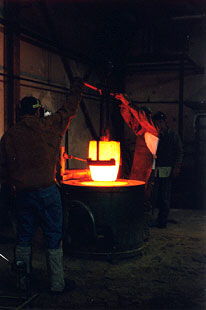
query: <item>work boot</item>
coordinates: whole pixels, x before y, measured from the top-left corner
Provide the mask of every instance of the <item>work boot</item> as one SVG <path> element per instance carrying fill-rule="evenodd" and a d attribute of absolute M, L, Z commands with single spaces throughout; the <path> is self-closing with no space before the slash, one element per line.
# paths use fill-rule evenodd
<path fill-rule="evenodd" d="M 25 247 L 17 246 L 15 250 L 15 261 L 13 267 L 17 277 L 17 289 L 19 293 L 20 294 L 26 298 L 30 297 L 31 291 L 31 247 Z"/>
<path fill-rule="evenodd" d="M 19 246 L 17 245 L 15 249 L 15 261 L 22 261 L 24 262 L 26 266 L 26 270 L 29 275 L 31 272 L 31 247 L 25 247 Z"/>
<path fill-rule="evenodd" d="M 62 293 L 66 287 L 66 284 L 64 279 L 63 262 L 63 253 L 62 248 L 57 248 L 59 249 L 48 249 L 47 252 L 47 260 L 48 270 L 50 278 L 50 286 L 51 292 L 55 294 L 55 293 L 58 294 Z"/>

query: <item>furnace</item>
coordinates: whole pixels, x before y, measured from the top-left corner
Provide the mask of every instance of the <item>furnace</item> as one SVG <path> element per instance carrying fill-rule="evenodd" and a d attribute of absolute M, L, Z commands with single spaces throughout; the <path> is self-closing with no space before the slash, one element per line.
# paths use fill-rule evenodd
<path fill-rule="evenodd" d="M 145 182 L 136 180 L 117 179 L 120 162 L 120 147 L 119 142 L 111 141 L 100 141 L 97 148 L 97 141 L 89 142 L 88 163 L 90 170 L 84 169 L 81 173 L 76 170 L 76 177 L 72 170 L 65 172 L 62 183 L 64 212 L 64 247 L 65 251 L 75 255 L 81 256 L 112 257 L 118 257 L 133 256 L 139 253 L 144 241 L 144 192 Z"/>

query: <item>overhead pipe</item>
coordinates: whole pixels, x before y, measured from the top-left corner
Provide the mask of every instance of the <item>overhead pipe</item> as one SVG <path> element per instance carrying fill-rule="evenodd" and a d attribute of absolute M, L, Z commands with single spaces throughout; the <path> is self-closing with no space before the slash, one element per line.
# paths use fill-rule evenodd
<path fill-rule="evenodd" d="M 205 18 L 206 16 L 205 14 L 199 14 L 197 15 L 188 15 L 180 16 L 172 17 L 171 19 L 175 21 L 188 20 L 193 20 Z"/>

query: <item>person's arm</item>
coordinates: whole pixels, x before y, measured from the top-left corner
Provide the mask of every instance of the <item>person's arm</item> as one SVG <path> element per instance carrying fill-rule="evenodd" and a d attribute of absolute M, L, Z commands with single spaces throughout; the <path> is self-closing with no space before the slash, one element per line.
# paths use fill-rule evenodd
<path fill-rule="evenodd" d="M 134 108 L 133 109 L 132 105 L 126 96 L 122 94 L 116 94 L 115 97 L 116 99 L 121 101 L 120 109 L 122 117 L 123 117 L 125 121 L 128 125 L 133 131 L 136 135 L 141 135 L 145 133 L 146 132 L 148 132 L 157 137 L 158 135 L 156 128 L 153 123 L 151 116 L 145 113 L 144 109 L 136 107 Z"/>
<path fill-rule="evenodd" d="M 140 125 L 132 113 L 131 114 L 130 107 L 129 103 L 130 104 L 129 100 L 126 95 L 120 94 L 116 94 L 115 97 L 117 100 L 121 101 L 120 108 L 120 112 L 124 120 L 131 130 L 137 135 L 137 134 L 141 128 L 140 129 Z"/>
<path fill-rule="evenodd" d="M 137 110 L 132 107 L 130 107 L 130 110 L 132 114 L 133 114 L 137 121 L 140 125 L 142 128 L 142 134 L 148 132 L 157 137 L 158 137 L 158 133 L 156 128 L 152 120 L 151 115 L 146 115 L 145 111 L 142 109 Z"/>
<path fill-rule="evenodd" d="M 83 81 L 81 78 L 75 78 L 73 84 L 72 84 L 70 92 L 68 96 L 67 101 L 61 108 L 57 110 L 57 112 L 52 115 L 45 118 L 41 119 L 42 125 L 46 128 L 56 128 L 56 130 L 60 131 L 62 135 L 64 134 L 69 125 L 71 121 L 74 117 L 77 111 L 82 97 Z"/>

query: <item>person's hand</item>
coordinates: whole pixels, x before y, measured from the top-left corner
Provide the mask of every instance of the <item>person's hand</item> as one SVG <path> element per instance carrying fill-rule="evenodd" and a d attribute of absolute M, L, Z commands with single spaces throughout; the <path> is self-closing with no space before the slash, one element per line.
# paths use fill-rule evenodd
<path fill-rule="evenodd" d="M 139 111 L 132 108 L 131 107 L 131 111 L 134 116 L 141 126 L 142 127 L 141 134 L 148 132 L 157 137 L 158 135 L 157 131 L 152 121 L 149 121 L 144 110 L 139 110 Z"/>
<path fill-rule="evenodd" d="M 120 94 L 115 94 L 115 97 L 116 99 L 121 101 L 123 105 L 128 106 L 130 102 L 128 97 L 125 93 L 124 96 L 121 92 Z"/>

